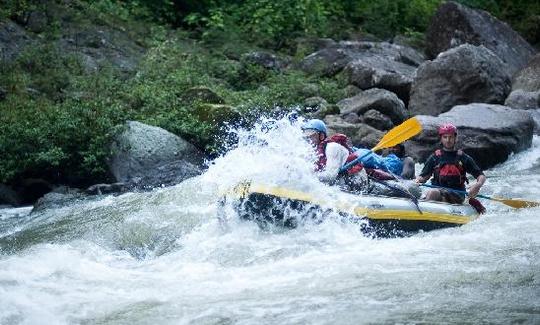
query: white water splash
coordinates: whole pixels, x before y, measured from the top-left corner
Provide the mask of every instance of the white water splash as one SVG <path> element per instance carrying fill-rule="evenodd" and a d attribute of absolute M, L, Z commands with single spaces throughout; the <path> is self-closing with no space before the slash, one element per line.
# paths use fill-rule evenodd
<path fill-rule="evenodd" d="M 308 144 L 302 138 L 297 124 L 284 119 L 275 121 L 269 130 L 264 120 L 253 131 L 239 130 L 240 145 L 214 162 L 205 174 L 175 186 L 146 193 L 133 193 L 87 202 L 31 216 L 21 227 L 0 238 L 2 245 L 22 246 L 0 256 L 0 324 L 252 324 L 301 323 L 318 324 L 407 323 L 540 323 L 540 221 L 538 208 L 515 210 L 495 202 L 487 203 L 491 211 L 478 220 L 462 227 L 424 233 L 408 238 L 375 240 L 364 237 L 356 225 L 329 221 L 292 230 L 264 231 L 252 223 L 233 219 L 225 230 L 217 220 L 219 194 L 246 179 L 279 185 L 289 183 L 323 192 L 330 188 L 318 182 L 312 171 L 314 157 Z M 539 140 L 535 138 L 533 148 L 515 155 L 507 162 L 489 171 L 485 194 L 506 194 L 507 189 L 517 196 L 535 198 L 539 172 L 529 171 L 540 156 Z M 523 173 L 517 177 L 509 177 L 514 169 Z"/>

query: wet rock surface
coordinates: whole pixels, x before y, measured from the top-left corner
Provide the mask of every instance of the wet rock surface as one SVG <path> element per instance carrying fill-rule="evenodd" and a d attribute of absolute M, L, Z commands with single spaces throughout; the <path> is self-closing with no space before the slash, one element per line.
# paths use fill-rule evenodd
<path fill-rule="evenodd" d="M 473 104 L 456 106 L 449 111 L 436 117 L 425 115 L 416 116 L 423 126 L 423 132 L 406 143 L 407 154 L 412 156 L 416 160 L 422 162 L 439 146 L 439 137 L 436 130 L 441 123 L 453 122 L 458 128 L 458 146 L 475 159 L 481 168 L 485 169 L 505 161 L 512 152 L 519 152 L 531 146 L 534 127 L 534 122 L 530 113 L 523 110 L 516 110 L 505 106 L 475 103 Z"/>
<path fill-rule="evenodd" d="M 500 67 L 511 77 L 525 66 L 536 52 L 533 47 L 529 44 L 516 32 L 505 23 L 497 19 L 487 12 L 469 8 L 456 2 L 448 1 L 441 5 L 432 19 L 426 35 L 427 51 L 429 58 L 434 58 L 440 53 L 463 44 L 482 45 L 494 52 L 504 63 Z"/>

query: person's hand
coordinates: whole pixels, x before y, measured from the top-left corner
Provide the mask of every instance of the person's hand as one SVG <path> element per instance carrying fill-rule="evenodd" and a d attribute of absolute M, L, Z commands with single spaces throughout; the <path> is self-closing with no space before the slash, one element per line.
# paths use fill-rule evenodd
<path fill-rule="evenodd" d="M 470 187 L 468 193 L 469 198 L 475 198 L 478 193 L 480 189 L 480 187 L 478 183 L 476 183 Z"/>
<path fill-rule="evenodd" d="M 416 178 L 415 181 L 417 184 L 421 184 L 425 182 L 425 180 L 420 176 Z"/>

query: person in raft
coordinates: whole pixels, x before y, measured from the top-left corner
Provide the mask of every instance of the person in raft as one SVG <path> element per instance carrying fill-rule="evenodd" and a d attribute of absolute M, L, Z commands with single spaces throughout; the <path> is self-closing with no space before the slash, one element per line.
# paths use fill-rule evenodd
<path fill-rule="evenodd" d="M 467 190 L 464 185 L 468 182 L 465 174 L 469 173 L 476 178 L 476 182 L 468 189 L 469 203 L 479 210 L 485 210 L 483 207 L 479 208 L 480 202 L 474 199 L 487 179 L 472 157 L 468 155 L 461 150 L 456 150 L 457 129 L 453 124 L 448 123 L 440 125 L 438 132 L 442 147 L 430 155 L 425 164 L 420 174 L 415 181 L 419 183 L 425 183 L 433 174 L 432 185 L 463 191 Z M 427 200 L 441 201 L 456 204 L 463 204 L 466 195 L 441 188 L 429 189 L 425 196 Z"/>
<path fill-rule="evenodd" d="M 411 180 L 415 178 L 415 164 L 414 160 L 410 157 L 406 156 L 404 144 L 401 143 L 387 149 L 387 154 L 384 158 L 384 163 L 387 169 L 396 175 L 400 176 L 401 178 Z"/>
<path fill-rule="evenodd" d="M 327 128 L 324 122 L 318 119 L 310 119 L 301 126 L 304 136 L 315 148 L 318 158 L 315 165 L 315 170 L 318 174 L 319 179 L 323 182 L 330 184 L 338 183 L 338 185 L 348 191 L 359 193 L 367 193 L 390 196 L 407 196 L 407 191 L 398 183 L 388 186 L 387 182 L 393 182 L 395 178 L 389 173 L 377 168 L 368 168 L 374 158 L 368 156 L 344 172 L 340 169 L 346 164 L 354 160 L 363 154 L 362 149 L 356 150 L 351 146 L 351 142 L 346 135 L 337 133 L 329 137 Z M 371 178 L 374 182 L 369 181 Z"/>

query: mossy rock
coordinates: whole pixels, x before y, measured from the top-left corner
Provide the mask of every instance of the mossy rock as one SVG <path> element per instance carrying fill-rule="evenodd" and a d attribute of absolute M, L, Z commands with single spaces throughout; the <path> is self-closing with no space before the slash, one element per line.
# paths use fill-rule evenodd
<path fill-rule="evenodd" d="M 311 117 L 320 119 L 324 119 L 327 115 L 333 115 L 340 114 L 340 110 L 338 106 L 334 104 L 329 104 L 322 107 L 322 108 L 311 114 Z"/>
<path fill-rule="evenodd" d="M 202 122 L 213 124 L 221 124 L 225 122 L 231 122 L 239 120 L 241 117 L 240 113 L 233 106 L 221 104 L 202 103 L 195 106 L 195 114 L 199 119 Z"/>
<path fill-rule="evenodd" d="M 213 104 L 223 104 L 226 102 L 210 88 L 202 86 L 198 87 L 193 87 L 187 90 L 182 96 L 186 101 L 191 102 L 200 101 L 198 102 Z"/>

